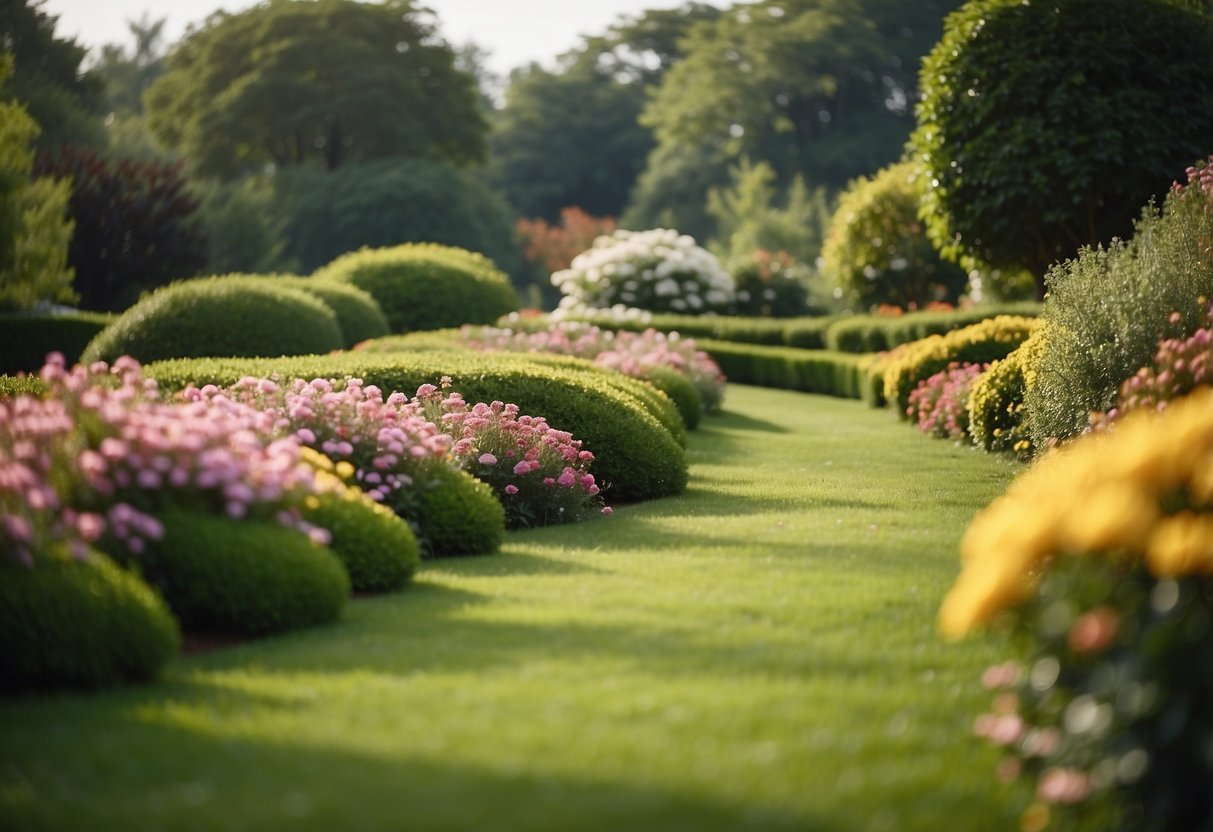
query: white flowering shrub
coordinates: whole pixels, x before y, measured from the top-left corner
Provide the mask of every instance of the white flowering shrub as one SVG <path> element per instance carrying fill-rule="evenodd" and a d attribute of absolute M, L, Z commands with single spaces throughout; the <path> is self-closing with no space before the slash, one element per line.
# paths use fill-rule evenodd
<path fill-rule="evenodd" d="M 722 311 L 735 297 L 734 281 L 712 254 L 695 244 L 694 239 L 670 229 L 653 229 L 640 232 L 621 230 L 597 238 L 591 247 L 574 258 L 569 268 L 552 274 L 551 281 L 564 295 L 557 310 L 557 315 L 590 309 L 631 309 L 688 314 Z"/>

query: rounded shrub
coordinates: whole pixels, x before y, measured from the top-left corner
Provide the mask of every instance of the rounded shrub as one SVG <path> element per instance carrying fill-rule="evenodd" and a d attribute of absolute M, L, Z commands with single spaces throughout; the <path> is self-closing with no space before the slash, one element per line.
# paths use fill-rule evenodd
<path fill-rule="evenodd" d="M 91 687 L 153 678 L 180 648 L 179 627 L 162 599 L 143 580 L 117 566 L 101 552 L 92 551 L 81 561 L 62 551 L 35 558 L 30 569 L 8 558 L 0 558 L 0 688 Z"/>
<path fill-rule="evenodd" d="M 882 169 L 871 179 L 861 178 L 853 182 L 841 196 L 822 249 L 823 270 L 827 278 L 847 299 L 863 308 L 891 304 L 903 307 L 922 306 L 932 301 L 955 302 L 964 291 L 968 280 L 965 270 L 943 261 L 927 237 L 923 224 L 918 217 L 918 207 L 922 189 L 922 176 L 915 162 L 902 162 Z"/>
<path fill-rule="evenodd" d="M 367 292 L 351 284 L 327 279 L 304 278 L 288 276 L 276 276 L 271 279 L 274 284 L 303 291 L 315 297 L 329 307 L 335 314 L 343 336 L 343 346 L 348 348 L 363 341 L 384 336 L 390 333 L 387 319 L 377 301 Z"/>
<path fill-rule="evenodd" d="M 654 366 L 644 370 L 644 379 L 650 383 L 658 390 L 665 394 L 674 405 L 686 429 L 693 430 L 697 428 L 701 420 L 703 412 L 703 404 L 701 394 L 692 380 L 686 375 L 668 367 Z"/>
<path fill-rule="evenodd" d="M 141 299 L 87 345 L 81 361 L 112 360 L 128 354 L 145 363 L 161 359 L 210 356 L 273 356 L 324 353 L 343 348 L 343 337 L 334 311 L 310 294 L 253 277 L 234 276 L 194 279 L 168 285 Z"/>
<path fill-rule="evenodd" d="M 346 487 L 333 477 L 330 490 L 309 499 L 303 508 L 303 519 L 328 531 L 331 536 L 329 547 L 343 563 L 349 576 L 352 590 L 361 592 L 386 592 L 400 589 L 408 582 L 420 564 L 420 550 L 417 539 L 409 525 L 389 508 L 374 501 L 358 488 Z"/>
<path fill-rule="evenodd" d="M 1004 359 L 995 361 L 974 381 L 969 398 L 969 435 L 977 445 L 990 452 L 1010 451 L 1025 456 L 1030 454 L 1032 446 L 1030 428 L 1026 422 L 1024 404 L 1025 392 L 1035 364 L 1046 348 L 1045 340 L 1047 331 L 1044 327 L 1038 327 L 1029 338 Z"/>
<path fill-rule="evenodd" d="M 350 591 L 350 579 L 336 555 L 299 532 L 271 523 L 245 520 L 237 522 L 220 516 L 170 509 L 160 516 L 165 535 L 140 556 L 140 564 L 148 581 L 158 588 L 184 627 L 256 635 L 285 631 L 331 622 L 337 618 Z"/>
<path fill-rule="evenodd" d="M 414 505 L 407 509 L 416 525 L 423 554 L 427 557 L 436 557 L 487 554 L 497 551 L 504 539 L 505 525 L 504 509 L 490 486 L 465 471 L 441 464 L 432 468 L 430 478 L 416 484 Z"/>
<path fill-rule="evenodd" d="M 466 324 L 488 324 L 519 307 L 518 298 L 506 275 L 484 256 L 461 249 L 435 244 L 406 244 L 388 248 L 364 249 L 341 256 L 316 272 L 312 279 L 329 279 L 354 285 L 374 297 L 385 314 L 392 333 L 438 329 Z"/>
<path fill-rule="evenodd" d="M 1037 325 L 1036 319 L 1012 316 L 998 316 L 975 324 L 949 332 L 945 335 L 933 335 L 906 345 L 887 363 L 884 373 L 884 397 L 896 407 L 899 415 L 905 416 L 910 395 L 920 382 L 945 369 L 952 362 L 978 364 L 986 364 L 1005 357 L 1029 337 Z"/>

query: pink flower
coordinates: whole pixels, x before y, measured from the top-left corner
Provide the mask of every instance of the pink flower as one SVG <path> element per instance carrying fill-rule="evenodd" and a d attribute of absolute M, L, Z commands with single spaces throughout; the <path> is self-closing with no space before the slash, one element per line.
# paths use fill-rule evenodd
<path fill-rule="evenodd" d="M 613 514 L 613 509 L 608 506 L 604 506 L 601 510 L 601 514 L 608 517 Z"/>
<path fill-rule="evenodd" d="M 1071 768 L 1050 768 L 1042 775 L 1037 788 L 1038 797 L 1045 802 L 1061 804 L 1073 804 L 1081 802 L 1087 798 L 1091 791 L 1090 777 L 1086 772 Z"/>
<path fill-rule="evenodd" d="M 490 466 L 497 464 L 497 459 L 493 454 L 485 452 L 478 457 L 478 461 L 483 465 Z"/>
<path fill-rule="evenodd" d="M 511 496 L 517 494 L 519 489 L 513 484 L 505 485 L 504 493 Z"/>

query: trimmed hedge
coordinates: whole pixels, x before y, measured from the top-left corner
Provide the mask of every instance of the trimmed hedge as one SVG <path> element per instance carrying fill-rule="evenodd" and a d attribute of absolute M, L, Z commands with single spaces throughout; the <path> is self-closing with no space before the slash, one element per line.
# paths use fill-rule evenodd
<path fill-rule="evenodd" d="M 80 311 L 61 313 L 0 313 L 0 374 L 14 374 L 20 372 L 36 372 L 44 365 L 47 354 L 57 351 L 63 354 L 69 366 L 77 361 L 90 341 L 116 320 L 117 316 L 104 313 Z"/>
<path fill-rule="evenodd" d="M 0 687 L 10 689 L 61 687 L 93 687 L 154 678 L 180 647 L 179 627 L 161 598 L 144 582 L 100 553 L 92 550 L 82 562 L 61 551 L 37 556 L 33 568 L 27 568 L 6 557 L 0 557 Z"/>
<path fill-rule="evenodd" d="M 423 557 L 439 557 L 490 554 L 498 550 L 504 539 L 505 527 L 504 508 L 490 486 L 463 470 L 439 464 L 432 469 L 432 476 L 416 484 L 416 501 L 408 513 L 414 514 Z"/>
<path fill-rule="evenodd" d="M 608 311 L 597 314 L 581 312 L 568 315 L 566 319 L 593 324 L 605 329 L 642 332 L 650 328 L 663 332 L 676 332 L 687 337 L 776 346 L 793 346 L 806 349 L 822 349 L 825 345 L 824 334 L 836 317 L 814 316 L 781 319 L 708 315 L 698 316 L 667 314 L 654 314 L 638 318 L 618 318 Z M 497 325 L 529 331 L 549 328 L 547 316 L 531 318 L 512 316 Z"/>
<path fill-rule="evenodd" d="M 704 409 L 701 395 L 695 384 L 687 375 L 667 366 L 653 366 L 646 370 L 643 379 L 665 394 L 674 405 L 686 429 L 691 430 L 697 429 L 701 421 Z"/>
<path fill-rule="evenodd" d="M 359 489 L 334 483 L 334 489 L 307 501 L 302 511 L 305 520 L 331 532 L 329 547 L 343 563 L 349 576 L 352 590 L 360 592 L 384 592 L 398 590 L 407 583 L 420 565 L 420 549 L 416 536 L 408 524 L 387 507 L 375 502 Z"/>
<path fill-rule="evenodd" d="M 883 351 L 933 335 L 941 335 L 1001 315 L 1012 315 L 1024 317 L 1035 317 L 1042 313 L 1042 305 L 1036 302 L 1023 302 L 983 306 L 962 310 L 912 312 L 896 317 L 873 315 L 857 315 L 839 319 L 832 323 L 825 332 L 825 345 L 827 349 L 845 352 L 866 353 Z"/>
<path fill-rule="evenodd" d="M 174 509 L 161 513 L 165 537 L 151 545 L 138 561 L 147 580 L 158 589 L 185 628 L 258 635 L 287 631 L 331 622 L 338 617 L 350 592 L 350 580 L 343 565 L 330 549 L 315 544 L 302 533 L 270 522 L 247 520 L 236 522 L 221 516 Z"/>
<path fill-rule="evenodd" d="M 358 377 L 388 393 L 399 391 L 411 396 L 422 383 L 437 383 L 444 374 L 453 377 L 453 387 L 470 402 L 500 400 L 517 404 L 523 413 L 545 417 L 552 426 L 570 433 L 595 454 L 594 472 L 599 481 L 610 486 L 612 501 L 643 500 L 681 493 L 687 484 L 687 462 L 682 446 L 635 397 L 621 390 L 619 385 L 634 384 L 660 395 L 656 389 L 614 373 L 608 381 L 601 373 L 570 369 L 522 355 L 446 351 L 374 354 L 360 351 L 326 356 L 305 356 L 263 360 L 215 359 L 156 363 L 144 370 L 166 390 L 180 389 L 190 384 L 230 385 L 245 375 L 314 378 Z"/>
<path fill-rule="evenodd" d="M 386 316 L 391 332 L 398 333 L 458 326 L 466 323 L 488 324 L 519 307 L 519 301 L 508 277 L 484 256 L 462 249 L 434 244 L 406 244 L 394 247 L 374 249 L 366 248 L 342 256 L 313 273 L 313 279 L 329 279 L 354 285 L 374 297 Z"/>
<path fill-rule="evenodd" d="M 884 371 L 884 397 L 896 406 L 899 417 L 905 418 L 910 395 L 920 382 L 945 369 L 951 362 L 983 364 L 1004 358 L 1027 339 L 1039 324 L 1035 318 L 998 316 L 943 335 L 933 335 L 907 345 L 889 360 Z"/>
<path fill-rule="evenodd" d="M 865 377 L 863 369 L 863 357 L 854 354 L 786 347 L 774 347 L 705 340 L 699 344 L 720 366 L 731 382 L 857 399 L 863 396 Z"/>
<path fill-rule="evenodd" d="M 1027 423 L 1024 405 L 1026 390 L 1034 374 L 1033 368 L 1046 350 L 1047 327 L 1041 325 L 1017 348 L 1004 359 L 995 361 L 973 383 L 968 404 L 969 416 L 969 433 L 974 442 L 988 452 L 1010 451 L 1027 456 L 1032 448 L 1031 432 Z"/>
<path fill-rule="evenodd" d="M 315 297 L 329 307 L 335 313 L 343 338 L 343 346 L 348 348 L 363 341 L 388 335 L 390 331 L 386 317 L 376 300 L 367 292 L 351 284 L 333 280 L 285 276 L 273 276 L 269 278 L 274 284 L 301 290 Z"/>
<path fill-rule="evenodd" d="M 578 357 L 539 352 L 526 353 L 483 351 L 467 347 L 459 336 L 459 330 L 449 329 L 440 331 L 422 332 L 391 336 L 360 345 L 360 352 L 377 353 L 451 351 L 479 355 L 520 355 L 534 362 L 576 371 L 588 372 L 609 383 L 624 393 L 635 398 L 671 433 L 681 446 L 686 446 L 685 430 L 694 427 L 687 423 L 688 415 L 698 424 L 693 405 L 688 404 L 689 414 L 683 414 L 677 402 L 662 386 L 651 380 L 636 378 Z M 702 400 L 689 377 L 686 382 L 691 386 L 702 414 Z M 670 385 L 680 385 L 678 381 L 669 381 Z M 684 388 L 679 395 L 686 395 Z"/>
<path fill-rule="evenodd" d="M 234 276 L 186 280 L 158 289 L 124 312 L 116 322 L 96 336 L 84 351 L 81 361 L 112 360 L 127 353 L 144 363 L 163 359 L 211 356 L 272 356 L 326 353 L 343 347 L 343 337 L 335 315 L 327 305 L 306 292 L 272 284 L 263 278 Z"/>

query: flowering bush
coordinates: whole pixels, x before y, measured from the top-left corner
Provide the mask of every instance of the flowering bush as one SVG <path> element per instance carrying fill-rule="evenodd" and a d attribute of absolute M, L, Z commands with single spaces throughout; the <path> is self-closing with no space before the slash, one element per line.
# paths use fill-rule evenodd
<path fill-rule="evenodd" d="M 993 711 L 977 719 L 976 731 L 1008 751 L 1000 773 L 1028 784 L 1033 792 L 1020 823 L 1024 829 L 1141 830 L 1206 830 L 1213 821 L 1213 675 L 1208 672 L 1213 635 L 1213 389 L 1203 388 L 1159 413 L 1141 412 L 1046 456 L 973 521 L 962 542 L 962 573 L 940 608 L 940 630 L 954 637 L 988 624 L 1013 634 L 1021 648 L 1021 661 L 990 669 L 984 682 L 998 692 Z"/>
<path fill-rule="evenodd" d="M 641 379 L 646 378 L 653 367 L 666 367 L 689 377 L 699 393 L 705 410 L 717 410 L 723 399 L 725 378 L 718 364 L 705 352 L 698 350 L 694 339 L 682 338 L 676 333 L 666 334 L 651 328 L 641 333 L 604 330 L 594 325 L 572 322 L 563 322 L 544 331 L 528 332 L 504 328 L 483 327 L 479 328 L 463 327 L 462 338 L 471 346 L 483 349 L 523 352 L 540 352 L 577 356 Z"/>
<path fill-rule="evenodd" d="M 102 362 L 66 369 L 61 356 L 52 355 L 40 373 L 48 392 L 45 398 L 22 396 L 0 404 L 0 549 L 27 564 L 49 544 L 61 542 L 82 558 L 90 542 L 116 556 L 137 555 L 164 532 L 154 515 L 173 504 L 237 519 L 247 516 L 269 517 L 327 543 L 327 534 L 302 520 L 296 506 L 317 488 L 310 468 L 300 460 L 299 443 L 293 437 L 270 441 L 268 417 L 246 407 L 211 408 L 202 402 L 181 404 L 160 402 L 154 381 L 143 379 L 140 365 L 131 358 L 119 358 L 112 368 Z"/>
<path fill-rule="evenodd" d="M 733 280 L 710 253 L 695 244 L 692 238 L 669 229 L 654 229 L 641 232 L 622 230 L 596 238 L 592 247 L 574 258 L 569 268 L 552 274 L 551 281 L 564 295 L 555 314 L 584 310 L 619 307 L 657 312 L 677 312 L 697 314 L 724 309 L 733 299 L 735 292 Z"/>
<path fill-rule="evenodd" d="M 1185 339 L 1177 338 L 1166 339 L 1161 342 L 1152 364 L 1142 368 L 1122 384 L 1116 407 L 1097 422 L 1106 424 L 1129 412 L 1143 409 L 1164 410 L 1169 402 L 1190 392 L 1199 386 L 1213 385 L 1213 307 L 1209 315 L 1209 325 Z M 1175 313 L 1172 321 L 1178 322 L 1179 314 Z"/>
<path fill-rule="evenodd" d="M 947 368 L 922 381 L 910 395 L 907 416 L 916 423 L 921 431 L 941 438 L 964 439 L 968 434 L 968 402 L 971 388 L 975 380 L 984 370 L 986 365 L 952 363 Z"/>
<path fill-rule="evenodd" d="M 424 385 L 418 389 L 416 401 L 426 413 L 455 439 L 450 451 L 456 463 L 493 488 L 505 508 L 507 526 L 515 528 L 577 521 L 596 514 L 611 515 L 612 509 L 604 506 L 599 486 L 588 469 L 594 458 L 571 434 L 551 428 L 543 418 L 520 414 L 518 406 L 497 401 L 469 406 L 458 392 L 446 392 L 450 379 L 443 379 L 444 386 Z"/>
<path fill-rule="evenodd" d="M 984 373 L 973 381 L 968 404 L 969 432 L 975 444 L 991 452 L 1009 451 L 1022 458 L 1030 457 L 1034 449 L 1024 404 L 1025 391 L 1035 380 L 1035 366 L 1040 356 L 1047 348 L 1047 327 L 1038 327 L 1027 340 L 1003 359 L 992 362 Z"/>
<path fill-rule="evenodd" d="M 807 315 L 810 311 L 808 287 L 811 271 L 808 267 L 798 262 L 785 251 L 774 253 L 760 249 L 743 261 L 733 264 L 730 270 L 736 286 L 735 300 L 730 307 L 730 313 L 743 316 L 788 317 Z"/>

